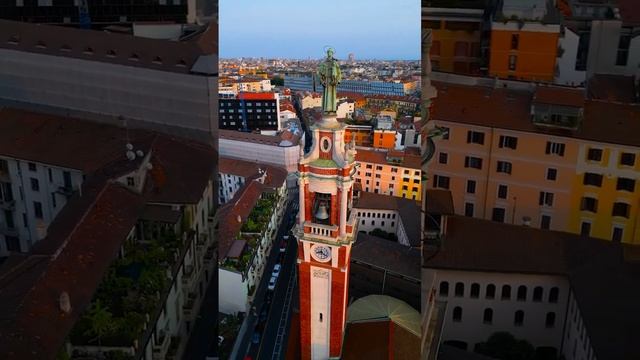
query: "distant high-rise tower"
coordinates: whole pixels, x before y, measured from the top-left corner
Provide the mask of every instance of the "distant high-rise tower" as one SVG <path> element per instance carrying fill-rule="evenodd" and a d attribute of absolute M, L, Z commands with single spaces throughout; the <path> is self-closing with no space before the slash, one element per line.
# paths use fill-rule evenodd
<path fill-rule="evenodd" d="M 354 63 L 355 61 L 355 55 L 353 53 L 349 53 L 348 58 L 349 63 Z"/>

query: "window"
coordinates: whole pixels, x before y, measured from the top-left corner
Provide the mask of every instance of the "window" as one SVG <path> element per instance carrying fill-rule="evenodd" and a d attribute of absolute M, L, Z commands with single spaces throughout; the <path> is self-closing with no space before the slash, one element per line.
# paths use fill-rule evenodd
<path fill-rule="evenodd" d="M 483 319 L 483 323 L 486 324 L 490 324 L 492 323 L 493 311 L 491 308 L 487 308 L 484 310 Z"/>
<path fill-rule="evenodd" d="M 502 286 L 501 299 L 504 300 L 510 300 L 511 296 L 511 286 L 509 285 L 504 285 Z"/>
<path fill-rule="evenodd" d="M 39 202 L 34 201 L 33 203 L 34 207 L 34 216 L 39 219 L 42 219 L 43 217 L 42 204 Z"/>
<path fill-rule="evenodd" d="M 526 301 L 527 294 L 527 290 L 526 286 L 522 285 L 518 287 L 517 294 L 517 300 L 520 301 Z"/>
<path fill-rule="evenodd" d="M 482 160 L 481 158 L 466 156 L 465 159 L 465 166 L 466 168 L 470 168 L 481 169 L 482 167 Z"/>
<path fill-rule="evenodd" d="M 502 173 L 511 174 L 512 170 L 512 165 L 510 162 L 504 161 L 498 161 L 497 164 L 497 171 L 498 173 Z"/>
<path fill-rule="evenodd" d="M 35 173 L 36 169 L 36 164 L 34 163 L 29 162 L 28 165 L 29 172 L 30 171 L 34 171 Z"/>
<path fill-rule="evenodd" d="M 31 188 L 33 191 L 39 191 L 39 183 L 38 179 L 34 178 L 30 178 L 30 182 Z"/>
<path fill-rule="evenodd" d="M 635 180 L 633 179 L 619 177 L 617 180 L 616 190 L 621 190 L 625 191 L 634 192 L 635 190 Z"/>
<path fill-rule="evenodd" d="M 5 236 L 5 240 L 7 249 L 7 251 L 14 252 L 18 252 L 22 249 L 20 249 L 20 245 L 19 238 L 17 237 L 9 236 Z"/>
<path fill-rule="evenodd" d="M 631 39 L 631 34 L 620 34 L 617 52 L 616 57 L 616 66 L 627 66 L 628 58 L 629 54 L 629 50 Z"/>
<path fill-rule="evenodd" d="M 598 200 L 594 198 L 590 197 L 583 197 L 581 201 L 581 211 L 597 212 L 597 210 Z"/>
<path fill-rule="evenodd" d="M 612 215 L 613 216 L 617 216 L 627 218 L 629 218 L 629 208 L 630 208 L 629 204 L 621 202 L 616 202 L 613 204 Z"/>
<path fill-rule="evenodd" d="M 474 283 L 471 285 L 470 296 L 472 298 L 479 298 L 480 290 L 480 286 L 478 283 Z"/>
<path fill-rule="evenodd" d="M 474 215 L 474 204 L 472 203 L 465 203 L 465 211 L 464 215 L 468 217 L 473 217 Z"/>
<path fill-rule="evenodd" d="M 443 281 L 440 283 L 439 290 L 439 294 L 444 297 L 448 296 L 449 287 L 449 283 L 445 281 Z"/>
<path fill-rule="evenodd" d="M 503 208 L 493 208 L 492 215 L 492 221 L 500 222 L 504 222 L 505 216 L 505 209 Z"/>
<path fill-rule="evenodd" d="M 460 322 L 462 319 L 462 308 L 458 306 L 454 308 L 453 313 L 453 317 L 452 317 L 454 322 Z"/>
<path fill-rule="evenodd" d="M 623 165 L 630 166 L 634 166 L 635 164 L 635 154 L 631 153 L 622 153 L 620 157 L 620 164 Z"/>
<path fill-rule="evenodd" d="M 552 216 L 546 215 L 542 215 L 541 218 L 541 223 L 540 225 L 541 229 L 545 229 L 546 230 L 550 229 L 551 217 Z"/>
<path fill-rule="evenodd" d="M 443 164 L 447 164 L 448 160 L 448 154 L 446 153 L 440 153 L 439 156 L 439 163 Z"/>
<path fill-rule="evenodd" d="M 443 134 L 442 139 L 444 140 L 448 140 L 450 135 L 450 129 L 447 127 L 441 127 Z"/>
<path fill-rule="evenodd" d="M 508 64 L 510 72 L 511 71 L 515 71 L 516 69 L 517 60 L 517 56 L 515 55 L 510 55 L 509 58 L 509 64 Z"/>
<path fill-rule="evenodd" d="M 555 317 L 556 317 L 554 312 L 548 312 L 546 315 L 545 323 L 545 327 L 548 328 L 553 328 L 555 325 Z"/>
<path fill-rule="evenodd" d="M 549 296 L 549 302 L 552 303 L 556 303 L 558 302 L 559 294 L 559 288 L 557 287 L 553 287 L 550 289 Z"/>
<path fill-rule="evenodd" d="M 546 149 L 546 154 L 555 154 L 560 156 L 564 156 L 565 146 L 565 144 L 561 143 L 551 142 L 547 142 Z"/>
<path fill-rule="evenodd" d="M 540 192 L 539 199 L 539 205 L 544 206 L 549 206 L 549 207 L 553 206 L 553 204 L 554 194 L 549 192 Z"/>
<path fill-rule="evenodd" d="M 538 286 L 534 288 L 533 295 L 533 301 L 536 302 L 541 302 L 543 297 L 543 288 L 539 286 Z"/>
<path fill-rule="evenodd" d="M 440 41 L 434 41 L 433 40 L 431 49 L 430 54 L 431 55 L 439 56 L 440 54 Z"/>
<path fill-rule="evenodd" d="M 555 181 L 557 178 L 557 169 L 553 168 L 548 168 L 547 170 L 546 179 L 548 180 Z"/>
<path fill-rule="evenodd" d="M 603 176 L 601 174 L 591 173 L 586 173 L 584 174 L 583 183 L 585 185 L 589 185 L 594 186 L 601 187 L 602 185 Z"/>
<path fill-rule="evenodd" d="M 502 148 L 507 148 L 516 149 L 517 145 L 517 140 L 519 140 L 515 137 L 501 135 L 499 141 L 499 147 Z"/>
<path fill-rule="evenodd" d="M 499 185 L 497 195 L 499 199 L 506 199 L 507 197 L 508 191 L 508 187 L 505 185 Z"/>
<path fill-rule="evenodd" d="M 517 326 L 522 326 L 524 321 L 524 312 L 521 310 L 519 310 L 515 312 L 514 321 L 514 325 Z"/>
<path fill-rule="evenodd" d="M 467 180 L 466 191 L 467 193 L 471 194 L 475 194 L 476 188 L 476 181 L 472 180 Z"/>
<path fill-rule="evenodd" d="M 512 34 L 511 41 L 511 49 L 513 50 L 517 50 L 519 46 L 519 34 Z"/>
<path fill-rule="evenodd" d="M 56 208 L 57 206 L 56 197 L 55 193 L 51 193 L 52 204 L 53 208 Z"/>
<path fill-rule="evenodd" d="M 588 151 L 587 155 L 587 159 L 590 161 L 595 161 L 600 162 L 602 159 L 603 150 L 602 149 L 590 148 Z"/>
<path fill-rule="evenodd" d="M 496 288 L 494 284 L 489 284 L 486 289 L 485 296 L 486 299 L 494 299 L 495 297 Z"/>
<path fill-rule="evenodd" d="M 449 188 L 449 177 L 437 175 L 434 175 L 434 188 L 450 189 Z"/>
<path fill-rule="evenodd" d="M 464 57 L 468 56 L 468 47 L 469 47 L 467 42 L 457 41 L 455 44 L 454 52 L 454 56 L 459 57 L 457 56 Z"/>
<path fill-rule="evenodd" d="M 612 239 L 613 242 L 621 242 L 623 237 L 623 229 L 619 227 L 614 226 L 613 228 Z"/>
<path fill-rule="evenodd" d="M 48 174 L 49 182 L 53 182 L 52 169 L 50 168 L 48 168 Z"/>
<path fill-rule="evenodd" d="M 455 286 L 455 296 L 458 297 L 463 297 L 464 295 L 464 284 L 461 282 L 457 282 Z"/>
<path fill-rule="evenodd" d="M 484 133 L 480 132 L 472 131 L 468 131 L 467 136 L 467 143 L 473 143 L 483 145 L 484 143 Z"/>
<path fill-rule="evenodd" d="M 581 225 L 580 235 L 582 236 L 586 236 L 586 237 L 590 236 L 591 227 L 591 223 L 589 222 L 582 222 Z"/>

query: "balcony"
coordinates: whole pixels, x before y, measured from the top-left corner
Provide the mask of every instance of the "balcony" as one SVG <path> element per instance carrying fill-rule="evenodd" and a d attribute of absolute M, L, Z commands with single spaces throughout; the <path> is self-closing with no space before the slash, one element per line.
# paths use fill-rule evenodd
<path fill-rule="evenodd" d="M 11 227 L 10 227 L 5 224 L 0 224 L 0 234 L 2 234 L 6 236 L 16 237 L 20 236 L 19 235 L 18 229 L 15 226 Z"/>
<path fill-rule="evenodd" d="M 10 200 L 0 199 L 0 209 L 7 210 L 15 210 L 15 200 Z"/>
<path fill-rule="evenodd" d="M 152 359 L 155 360 L 165 360 L 169 347 L 171 343 L 171 339 L 168 335 L 161 331 L 159 338 L 156 339 L 157 343 L 153 346 L 153 350 Z"/>
<path fill-rule="evenodd" d="M 10 182 L 10 175 L 8 169 L 9 168 L 4 168 L 0 167 L 0 181 L 3 181 Z"/>
<path fill-rule="evenodd" d="M 55 191 L 67 197 L 70 197 L 73 193 L 74 191 L 72 187 L 68 186 L 61 186 Z"/>

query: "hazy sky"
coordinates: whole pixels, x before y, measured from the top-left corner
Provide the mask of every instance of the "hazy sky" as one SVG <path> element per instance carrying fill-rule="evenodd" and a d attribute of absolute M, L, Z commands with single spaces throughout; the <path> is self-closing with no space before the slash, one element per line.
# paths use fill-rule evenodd
<path fill-rule="evenodd" d="M 336 50 L 335 56 L 340 59 L 346 58 L 349 53 L 354 53 L 357 59 L 403 59 L 418 60 L 420 56 L 420 0 L 219 0 L 219 24 L 220 58 L 243 57 L 318 58 L 323 57 L 323 46 L 332 45 Z"/>

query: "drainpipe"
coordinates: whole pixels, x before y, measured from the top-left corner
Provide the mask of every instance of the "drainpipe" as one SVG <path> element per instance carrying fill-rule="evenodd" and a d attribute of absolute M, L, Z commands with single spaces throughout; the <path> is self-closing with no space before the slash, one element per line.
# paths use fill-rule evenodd
<path fill-rule="evenodd" d="M 489 154 L 488 159 L 487 174 L 485 188 L 484 200 L 483 209 L 483 219 L 486 219 L 487 208 L 488 190 L 490 176 L 491 170 L 491 164 L 493 160 L 492 157 L 493 138 L 494 136 L 494 128 L 491 128 L 490 134 L 489 147 Z"/>

